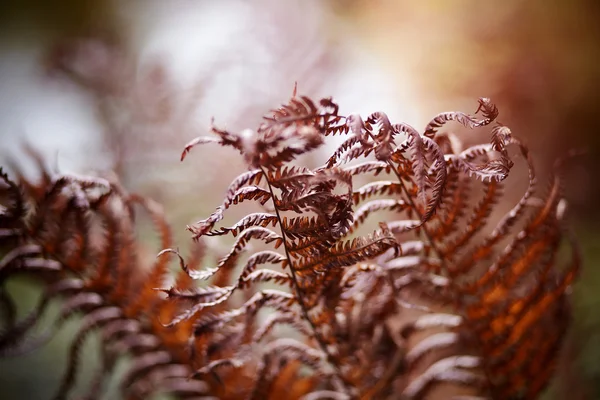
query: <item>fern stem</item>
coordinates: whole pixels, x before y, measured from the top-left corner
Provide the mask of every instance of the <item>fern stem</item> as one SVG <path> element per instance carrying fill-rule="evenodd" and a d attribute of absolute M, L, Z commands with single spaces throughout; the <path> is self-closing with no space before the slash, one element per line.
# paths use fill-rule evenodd
<path fill-rule="evenodd" d="M 388 158 L 385 161 L 387 165 L 391 168 L 396 176 L 404 194 L 405 194 L 408 203 L 417 215 L 421 223 L 419 226 L 423 231 L 426 237 L 432 248 L 436 253 L 440 260 L 441 266 L 445 268 L 445 262 L 442 251 L 438 248 L 431 235 L 427 229 L 425 225 L 425 221 L 422 220 L 423 214 L 420 212 L 415 203 L 402 179 L 395 166 Z M 368 130 L 366 130 L 367 135 L 376 143 L 377 142 L 375 138 L 372 133 Z"/>
<path fill-rule="evenodd" d="M 409 204 L 416 214 L 421 221 L 421 223 L 418 227 L 422 229 L 429 243 L 438 256 L 440 260 L 440 264 L 445 270 L 445 260 L 442 252 L 437 246 L 436 242 L 434 241 L 425 224 L 426 221 L 422 221 L 422 215 L 415 203 L 413 199 L 410 195 L 407 188 L 398 172 L 391 162 L 387 161 L 388 165 L 390 165 L 396 176 Z"/>
<path fill-rule="evenodd" d="M 304 318 L 309 324 L 313 333 L 314 337 L 318 343 L 321 349 L 327 358 L 327 362 L 333 367 L 336 372 L 336 377 L 342 382 L 342 386 L 347 395 L 349 383 L 344 377 L 336 362 L 335 363 L 332 356 L 328 351 L 327 346 L 309 315 L 308 309 L 301 292 L 296 273 L 294 269 L 292 260 L 289 253 L 286 233 L 282 223 L 282 219 L 279 210 L 275 203 L 275 196 L 267 174 L 261 166 L 261 169 L 266 180 L 273 204 L 274 209 L 280 226 L 282 235 L 284 252 L 291 272 L 292 280 L 297 299 L 301 309 Z"/>

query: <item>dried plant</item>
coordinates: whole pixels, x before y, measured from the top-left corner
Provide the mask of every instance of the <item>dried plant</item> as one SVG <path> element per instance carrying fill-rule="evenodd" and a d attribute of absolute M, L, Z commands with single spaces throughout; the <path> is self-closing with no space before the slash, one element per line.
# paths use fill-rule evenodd
<path fill-rule="evenodd" d="M 66 398 L 75 383 L 82 342 L 95 329 L 102 335 L 102 366 L 90 387 L 89 398 L 96 397 L 120 354 L 129 353 L 133 359 L 121 385 L 125 398 L 144 398 L 158 390 L 188 397 L 235 399 L 341 399 L 536 398 L 550 380 L 569 318 L 568 290 L 581 267 L 577 245 L 563 222 L 565 207 L 558 172 L 545 192 L 537 194 L 534 170 L 528 150 L 505 126 L 495 123 L 490 143 L 463 149 L 454 134 L 438 132 L 451 120 L 473 129 L 493 124 L 499 112 L 489 99 L 479 99 L 480 118 L 459 112 L 439 113 L 422 132 L 406 124 L 393 124 L 384 113 L 342 116 L 332 99 L 313 100 L 294 94 L 290 102 L 268 115 L 257 129 L 234 133 L 212 127 L 212 136 L 196 138 L 185 147 L 182 159 L 197 145 L 212 143 L 237 149 L 250 167 L 230 184 L 224 199 L 212 214 L 188 227 L 198 244 L 192 256 L 185 258 L 171 245 L 170 232 L 158 205 L 143 197 L 127 194 L 115 181 L 44 174 L 38 185 L 21 178 L 21 188 L 3 174 L 5 200 L 0 215 L 0 237 L 4 255 L 0 263 L 1 303 L 5 312 L 0 347 L 4 355 L 17 354 L 37 346 L 47 335 L 37 337 L 31 333 L 51 299 L 64 299 L 55 328 L 76 314 L 84 315 L 80 329 L 72 343 L 67 371 L 55 398 Z M 508 149 L 514 146 L 528 163 L 529 186 L 519 202 L 497 223 L 490 221 L 502 193 L 502 182 L 514 167 Z M 46 289 L 40 304 L 24 320 L 16 320 L 13 300 L 3 283 L 17 274 L 36 275 Z M 163 249 L 148 270 L 135 239 L 133 209 L 139 203 L 155 221 Z M 234 237 L 230 250 L 214 265 L 200 269 L 205 236 Z M 347 137 L 320 168 L 301 166 L 298 157 L 321 147 L 333 134 Z M 263 211 L 250 213 L 231 226 L 221 226 L 227 210 L 244 202 L 256 202 Z M 182 267 L 169 285 L 169 254 L 175 255 Z M 559 267 L 566 246 L 573 254 L 565 267 Z"/>

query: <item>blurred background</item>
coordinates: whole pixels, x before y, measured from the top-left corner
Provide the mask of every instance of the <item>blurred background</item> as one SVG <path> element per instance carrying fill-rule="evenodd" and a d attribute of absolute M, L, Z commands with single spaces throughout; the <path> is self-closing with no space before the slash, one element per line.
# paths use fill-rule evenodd
<path fill-rule="evenodd" d="M 223 0 L 219 1 L 3 0 L 0 6 L 0 165 L 17 164 L 31 178 L 36 171 L 24 149 L 28 146 L 42 153 L 51 171 L 86 173 L 114 170 L 128 189 L 162 202 L 182 248 L 190 240 L 184 226 L 211 212 L 229 182 L 245 167 L 234 152 L 207 147 L 194 149 L 194 156 L 179 164 L 179 154 L 187 141 L 207 131 L 213 117 L 217 126 L 234 131 L 255 126 L 266 111 L 289 99 L 296 81 L 299 93 L 313 97 L 331 96 L 341 105 L 341 113 L 385 111 L 393 121 L 403 121 L 420 128 L 441 111 L 458 110 L 474 113 L 478 97 L 491 97 L 500 109 L 500 120 L 533 149 L 542 177 L 556 158 L 570 148 L 586 148 L 590 157 L 566 173 L 570 215 L 584 250 L 585 270 L 573 293 L 574 323 L 557 376 L 545 399 L 600 399 L 600 269 L 595 265 L 600 261 L 599 194 L 600 142 L 598 127 L 600 96 L 600 3 L 596 0 L 507 0 L 500 2 L 465 0 Z M 19 359 L 0 360 L 0 397 L 4 399 L 45 399 L 52 395 L 62 373 L 66 354 L 64 338 L 73 332 L 76 320 L 43 350 Z M 16 283 L 24 299 L 22 313 L 34 304 L 39 293 L 30 284 Z M 471 143 L 488 141 L 477 131 L 464 138 Z M 96 352 L 84 352 L 92 366 Z M 517 190 L 507 197 L 507 202 L 520 198 Z"/>

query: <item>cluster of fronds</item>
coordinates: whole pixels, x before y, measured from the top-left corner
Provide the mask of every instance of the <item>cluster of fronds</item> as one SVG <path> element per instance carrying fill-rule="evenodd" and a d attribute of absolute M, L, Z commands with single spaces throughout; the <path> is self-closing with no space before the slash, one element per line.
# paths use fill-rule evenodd
<path fill-rule="evenodd" d="M 121 387 L 123 395 L 129 398 L 145 398 L 153 392 L 170 392 L 185 398 L 205 394 L 209 389 L 205 383 L 188 379 L 193 370 L 185 351 L 189 331 L 182 326 L 177 331 L 160 325 L 159 318 L 168 319 L 176 315 L 172 305 L 165 303 L 154 287 L 163 283 L 168 271 L 166 260 L 160 259 L 148 268 L 143 268 L 139 258 L 143 255 L 136 241 L 133 214 L 135 205 L 139 205 L 149 213 L 160 234 L 162 247 L 172 246 L 170 229 L 163 218 L 161 207 L 152 201 L 125 193 L 117 184 L 105 179 L 70 176 L 50 177 L 45 171 L 40 182 L 32 183 L 22 178 L 18 187 L 0 170 L 2 197 L 0 220 L 0 238 L 2 257 L 0 264 L 0 304 L 2 308 L 2 329 L 0 333 L 0 353 L 1 357 L 16 356 L 32 350 L 46 342 L 68 321 L 81 314 L 82 320 L 70 346 L 68 362 L 60 386 L 52 398 L 65 399 L 75 386 L 82 358 L 81 349 L 92 332 L 100 332 L 102 344 L 101 362 L 84 398 L 98 398 L 106 380 L 123 354 L 131 356 L 132 360 L 122 379 Z M 37 306 L 18 321 L 15 302 L 6 287 L 7 280 L 16 276 L 34 277 L 43 284 L 44 290 Z M 59 315 L 46 332 L 40 333 L 35 329 L 50 304 L 57 299 L 63 300 Z M 176 280 L 181 286 L 190 281 L 184 273 Z"/>
<path fill-rule="evenodd" d="M 382 398 L 427 399 L 473 396 L 477 398 L 535 398 L 549 381 L 569 319 L 567 291 L 579 271 L 579 252 L 563 224 L 564 205 L 558 174 L 543 197 L 535 197 L 535 176 L 528 150 L 500 123 L 493 127 L 491 143 L 462 149 L 453 134 L 437 132 L 450 120 L 473 129 L 493 124 L 499 111 L 487 98 L 478 100 L 482 118 L 458 112 L 441 113 L 421 133 L 407 124 L 393 124 L 384 113 L 342 116 L 332 99 L 313 100 L 295 95 L 289 103 L 268 115 L 257 129 L 238 134 L 212 127 L 213 136 L 196 138 L 185 147 L 182 160 L 196 144 L 214 143 L 235 148 L 250 167 L 230 184 L 222 204 L 209 216 L 188 227 L 198 242 L 205 236 L 232 236 L 236 241 L 216 265 L 199 270 L 197 257 L 187 260 L 171 248 L 168 228 L 153 202 L 125 194 L 115 183 L 62 177 L 31 190 L 32 215 L 27 218 L 20 190 L 4 175 L 9 200 L 2 213 L 2 245 L 7 251 L 0 265 L 2 281 L 18 272 L 40 274 L 48 288 L 41 305 L 22 321 L 14 321 L 11 298 L 3 291 L 6 316 L 0 347 L 5 353 L 29 347 L 29 333 L 50 298 L 65 297 L 65 305 L 58 324 L 76 312 L 85 314 L 83 325 L 73 344 L 70 361 L 58 398 L 73 385 L 80 343 L 91 329 L 102 331 L 105 364 L 96 382 L 109 372 L 115 348 L 135 355 L 131 368 L 122 385 L 133 399 L 157 390 L 183 395 L 210 395 L 225 399 L 377 399 Z M 151 214 L 161 233 L 163 250 L 148 273 L 139 265 L 132 227 L 132 204 L 141 203 Z M 513 166 L 508 147 L 518 148 L 529 168 L 529 187 L 517 205 L 495 224 L 488 223 L 501 195 L 502 183 Z M 298 164 L 297 158 L 324 145 L 327 136 L 346 136 L 323 166 L 312 169 Z M 264 211 L 249 214 L 231 226 L 220 226 L 226 210 L 243 202 L 257 202 Z M 173 284 L 166 289 L 167 255 L 178 255 L 181 269 Z M 558 256 L 565 241 L 571 244 L 572 260 L 560 269 Z M 379 227 L 364 236 L 361 231 Z"/>

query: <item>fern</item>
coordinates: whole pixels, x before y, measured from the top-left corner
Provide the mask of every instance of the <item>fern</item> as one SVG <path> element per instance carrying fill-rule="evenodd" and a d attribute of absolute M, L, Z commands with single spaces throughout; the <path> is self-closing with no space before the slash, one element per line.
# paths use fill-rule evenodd
<path fill-rule="evenodd" d="M 458 112 L 438 114 L 422 132 L 404 123 L 392 123 L 384 113 L 342 116 L 332 99 L 313 100 L 294 94 L 289 103 L 270 113 L 257 128 L 237 134 L 211 126 L 212 136 L 195 138 L 184 147 L 182 161 L 197 145 L 218 145 L 236 148 L 249 168 L 232 181 L 216 211 L 188 227 L 195 242 L 193 254 L 185 258 L 175 248 L 161 208 L 149 199 L 127 193 L 115 182 L 103 179 L 62 176 L 53 178 L 45 171 L 39 184 L 20 178 L 21 188 L 2 173 L 0 299 L 4 312 L 0 349 L 4 356 L 14 356 L 43 344 L 65 321 L 80 313 L 84 318 L 71 346 L 65 374 L 54 398 L 66 398 L 73 390 L 79 368 L 81 346 L 91 331 L 102 333 L 102 364 L 88 391 L 96 397 L 120 354 L 129 353 L 133 359 L 122 380 L 121 393 L 128 398 L 145 398 L 155 392 L 168 392 L 182 398 L 265 399 L 292 398 L 314 399 L 445 398 L 537 398 L 550 379 L 569 320 L 568 290 L 578 275 L 581 262 L 577 245 L 565 223 L 559 165 L 546 195 L 537 193 L 535 174 L 529 150 L 500 123 L 492 127 L 490 143 L 463 149 L 451 133 L 438 131 L 452 120 L 474 130 L 493 124 L 499 112 L 489 99 L 479 99 L 480 118 Z M 490 218 L 502 196 L 502 183 L 514 167 L 507 148 L 516 147 L 528 163 L 529 186 L 519 202 L 495 224 Z M 14 302 L 4 283 L 20 273 L 37 277 L 45 288 L 39 305 L 18 322 Z M 162 248 L 152 266 L 146 267 L 134 233 L 134 210 L 140 206 L 154 222 Z M 199 270 L 207 236 L 232 236 L 235 240 L 229 251 L 214 264 Z M 320 168 L 297 165 L 298 157 L 321 148 L 332 134 L 347 136 Z M 62 310 L 50 332 L 37 337 L 32 333 L 50 302 L 62 298 Z M 265 211 L 248 214 L 231 226 L 220 225 L 229 208 L 257 202 Z M 559 253 L 566 243 L 573 255 L 566 267 L 558 267 Z M 174 259 L 180 268 L 169 288 L 169 263 Z"/>

